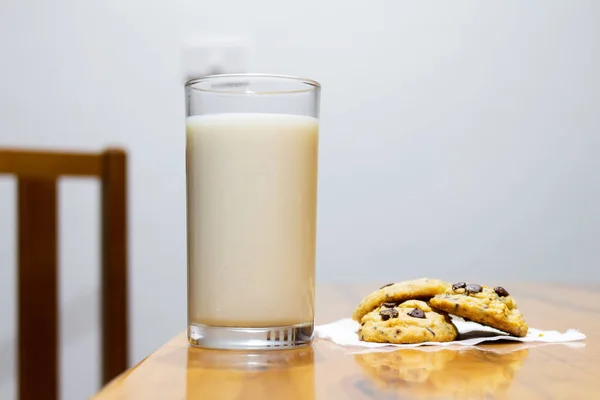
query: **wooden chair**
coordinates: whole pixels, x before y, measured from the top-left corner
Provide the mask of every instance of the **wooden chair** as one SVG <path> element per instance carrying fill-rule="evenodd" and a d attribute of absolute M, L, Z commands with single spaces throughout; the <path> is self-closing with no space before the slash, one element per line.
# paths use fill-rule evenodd
<path fill-rule="evenodd" d="M 20 400 L 59 398 L 58 375 L 58 341 L 57 244 L 57 178 L 65 176 L 83 176 L 99 178 L 101 182 L 101 268 L 102 382 L 106 383 L 128 368 L 127 267 L 127 227 L 126 208 L 127 190 L 126 153 L 119 149 L 109 149 L 101 153 L 86 153 L 0 149 L 0 174 L 11 174 L 17 177 L 18 231 L 18 391 Z"/>

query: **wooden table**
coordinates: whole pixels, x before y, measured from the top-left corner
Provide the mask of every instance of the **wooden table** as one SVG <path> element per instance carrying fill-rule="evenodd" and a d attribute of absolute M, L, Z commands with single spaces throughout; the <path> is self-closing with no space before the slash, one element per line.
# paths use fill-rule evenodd
<path fill-rule="evenodd" d="M 429 351 L 403 349 L 390 353 L 348 354 L 348 350 L 324 340 L 316 340 L 312 348 L 302 350 L 267 352 L 250 354 L 204 350 L 188 347 L 184 332 L 177 336 L 137 365 L 117 378 L 93 398 L 98 400 L 119 399 L 329 399 L 418 399 L 422 398 L 445 399 L 482 398 L 533 399 L 600 399 L 600 285 L 572 285 L 520 284 L 505 286 L 516 298 L 530 326 L 542 329 L 566 330 L 573 327 L 584 332 L 588 338 L 569 346 L 563 344 L 531 345 L 506 343 L 481 345 L 474 349 Z M 319 286 L 317 293 L 317 325 L 349 316 L 360 299 L 376 285 L 347 286 Z"/>

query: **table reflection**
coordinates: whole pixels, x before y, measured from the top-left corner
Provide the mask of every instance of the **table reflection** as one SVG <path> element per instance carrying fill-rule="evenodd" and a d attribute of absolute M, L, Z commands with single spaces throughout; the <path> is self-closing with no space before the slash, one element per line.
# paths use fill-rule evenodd
<path fill-rule="evenodd" d="M 355 355 L 355 359 L 365 372 L 369 379 L 364 384 L 363 391 L 372 392 L 382 391 L 387 392 L 395 392 L 405 398 L 493 398 L 504 395 L 510 386 L 516 372 L 522 365 L 529 352 L 527 347 L 509 352 L 495 352 L 476 349 L 453 350 L 445 349 L 432 351 L 428 350 L 406 349 L 383 353 L 368 353 Z"/>
<path fill-rule="evenodd" d="M 260 352 L 205 350 L 199 348 L 189 347 L 187 351 L 187 362 L 186 393 L 187 399 L 207 399 L 217 395 L 219 399 L 268 399 L 271 393 L 280 393 L 290 391 L 290 399 L 315 399 L 314 354 L 312 347 L 295 350 L 283 350 Z"/>

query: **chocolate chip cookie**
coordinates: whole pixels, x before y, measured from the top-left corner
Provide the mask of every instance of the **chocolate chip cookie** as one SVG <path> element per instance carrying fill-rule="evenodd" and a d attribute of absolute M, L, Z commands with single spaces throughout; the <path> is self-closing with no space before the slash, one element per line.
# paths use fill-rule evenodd
<path fill-rule="evenodd" d="M 522 337 L 528 333 L 528 326 L 519 310 L 513 297 L 509 295 L 508 291 L 501 287 L 492 288 L 472 283 L 460 282 L 453 285 L 443 294 L 437 295 L 430 300 L 431 306 L 462 318 L 495 328 L 515 336 Z"/>
<path fill-rule="evenodd" d="M 378 290 L 373 292 L 363 299 L 353 314 L 353 319 L 360 322 L 363 316 L 385 303 L 396 304 L 412 299 L 427 300 L 438 294 L 444 293 L 450 288 L 450 284 L 436 279 L 421 278 L 421 279 L 414 280 L 385 285 Z"/>
<path fill-rule="evenodd" d="M 432 309 L 426 302 L 418 300 L 408 300 L 398 305 L 386 303 L 362 317 L 358 333 L 359 338 L 364 341 L 383 343 L 406 344 L 428 342 L 443 342 L 455 340 L 457 334 L 457 330 L 446 313 Z"/>

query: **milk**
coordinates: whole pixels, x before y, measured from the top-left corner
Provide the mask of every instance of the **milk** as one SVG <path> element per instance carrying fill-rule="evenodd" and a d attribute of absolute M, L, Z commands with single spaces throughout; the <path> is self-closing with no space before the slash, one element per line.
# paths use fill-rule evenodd
<path fill-rule="evenodd" d="M 188 289 L 188 323 L 230 327 L 272 327 L 312 323 L 314 316 L 315 247 L 318 139 L 318 120 L 312 117 L 278 114 L 218 114 L 187 117 Z"/>

